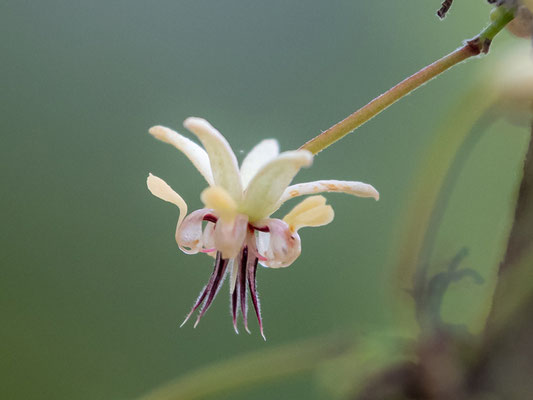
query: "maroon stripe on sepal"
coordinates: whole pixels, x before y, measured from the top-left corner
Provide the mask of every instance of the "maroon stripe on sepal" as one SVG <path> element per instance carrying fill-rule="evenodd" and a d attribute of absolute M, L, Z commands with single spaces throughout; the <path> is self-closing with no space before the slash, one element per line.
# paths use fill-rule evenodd
<path fill-rule="evenodd" d="M 209 308 L 217 293 L 223 280 L 227 267 L 229 259 L 223 259 L 220 252 L 218 252 L 217 255 L 215 271 L 215 277 L 212 283 L 211 287 L 208 291 L 208 295 L 194 325 L 195 328 L 200 321 L 202 317 Z"/>
<path fill-rule="evenodd" d="M 248 278 L 248 282 L 252 301 L 258 321 L 260 329 L 261 334 L 264 340 L 267 340 L 264 334 L 259 302 L 257 290 L 256 285 L 256 275 L 258 260 L 256 257 L 248 262 L 247 268 Z"/>
<path fill-rule="evenodd" d="M 249 334 L 250 332 L 248 327 L 247 314 L 248 307 L 247 304 L 247 295 L 246 278 L 247 274 L 248 252 L 248 248 L 245 246 L 242 251 L 242 255 L 241 260 L 239 272 L 239 279 L 238 283 L 240 295 L 240 300 L 241 312 L 245 329 Z"/>
<path fill-rule="evenodd" d="M 231 294 L 231 307 L 232 317 L 234 329 L 237 334 L 239 333 L 237 324 L 238 304 L 239 293 L 239 289 L 238 285 L 235 285 Z M 238 279 L 238 269 L 237 271 L 237 275 L 236 279 Z"/>
<path fill-rule="evenodd" d="M 217 253 L 213 272 L 212 273 L 207 284 L 203 289 L 201 293 L 196 302 L 187 316 L 180 326 L 181 328 L 185 324 L 196 310 L 202 303 L 211 289 L 214 283 L 217 273 L 219 267 L 219 263 L 220 253 Z"/>

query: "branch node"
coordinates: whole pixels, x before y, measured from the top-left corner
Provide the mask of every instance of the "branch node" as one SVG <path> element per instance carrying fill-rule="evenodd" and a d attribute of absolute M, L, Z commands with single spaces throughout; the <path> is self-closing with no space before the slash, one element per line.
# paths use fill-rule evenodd
<path fill-rule="evenodd" d="M 466 40 L 466 44 L 469 48 L 473 54 L 473 55 L 486 54 L 489 52 L 492 41 L 491 39 L 486 38 L 482 40 L 479 36 L 476 37 L 467 41 Z"/>

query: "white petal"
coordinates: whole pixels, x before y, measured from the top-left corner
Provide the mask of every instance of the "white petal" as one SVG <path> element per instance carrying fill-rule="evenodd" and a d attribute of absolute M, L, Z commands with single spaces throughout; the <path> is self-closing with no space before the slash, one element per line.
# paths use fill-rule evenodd
<path fill-rule="evenodd" d="M 247 155 L 243 161 L 240 170 L 242 184 L 244 189 L 246 188 L 253 177 L 264 165 L 279 155 L 279 145 L 276 139 L 266 139 L 257 144 Z"/>
<path fill-rule="evenodd" d="M 283 153 L 263 166 L 253 178 L 249 184 L 244 197 L 242 211 L 247 214 L 252 222 L 269 216 L 276 208 L 280 197 L 297 173 L 302 167 L 311 165 L 313 157 L 309 151 L 303 150 L 298 150 Z"/>
<path fill-rule="evenodd" d="M 370 197 L 379 200 L 379 193 L 373 186 L 365 183 L 350 181 L 328 180 L 317 181 L 297 184 L 289 186 L 284 192 L 280 199 L 279 205 L 292 198 L 304 195 L 315 194 L 323 192 L 337 192 L 350 194 L 355 196 L 368 198 Z"/>
<path fill-rule="evenodd" d="M 178 194 L 164 181 L 160 177 L 155 176 L 150 173 L 147 179 L 147 184 L 148 188 L 153 195 L 165 201 L 175 204 L 179 208 L 180 212 L 179 216 L 178 227 L 185 217 L 187 213 L 187 206 L 185 202 L 182 197 Z"/>
<path fill-rule="evenodd" d="M 259 253 L 267 259 L 259 262 L 263 265 L 270 268 L 278 268 L 287 267 L 293 263 L 299 256 L 301 252 L 301 241 L 299 235 L 291 230 L 287 223 L 278 219 L 268 219 L 261 221 L 263 226 L 268 226 L 269 233 L 258 232 L 256 242 Z"/>
<path fill-rule="evenodd" d="M 213 185 L 214 182 L 208 154 L 203 148 L 189 139 L 170 129 L 162 126 L 155 126 L 149 129 L 149 133 L 156 138 L 164 142 L 172 145 L 184 153 L 203 176 L 205 178 L 209 185 Z"/>
<path fill-rule="evenodd" d="M 228 221 L 228 220 L 219 219 L 216 224 L 214 235 L 216 249 L 221 252 L 224 259 L 229 259 L 237 257 L 244 243 L 248 227 L 248 220 L 247 215 L 239 214 L 233 219 Z"/>
<path fill-rule="evenodd" d="M 216 253 L 217 253 L 215 245 L 215 240 L 214 236 L 215 224 L 210 222 L 208 222 L 205 227 L 203 231 L 202 237 L 203 245 L 203 249 L 205 253 L 212 257 L 216 257 Z M 207 250 L 212 250 L 214 251 L 207 252 Z"/>
<path fill-rule="evenodd" d="M 326 204 L 326 199 L 322 196 L 312 196 L 307 198 L 294 207 L 283 219 L 290 227 L 292 231 L 296 231 L 303 227 L 315 227 L 327 225 L 334 219 L 334 212 L 331 206 Z"/>
<path fill-rule="evenodd" d="M 210 249 L 206 246 L 212 246 L 213 238 L 209 236 L 213 234 L 213 230 L 206 228 L 204 233 L 203 230 L 203 218 L 208 214 L 212 213 L 214 210 L 206 209 L 201 209 L 193 212 L 186 217 L 181 224 L 178 225 L 175 237 L 179 247 L 185 254 L 195 254 L 205 249 Z M 208 225 L 213 224 L 208 221 Z"/>
<path fill-rule="evenodd" d="M 237 160 L 234 153 L 226 139 L 211 125 L 205 120 L 200 118 L 190 117 L 185 120 L 184 126 L 196 135 L 202 143 L 208 154 L 215 184 L 222 187 L 229 192 L 236 201 L 240 201 L 242 197 L 242 189 Z"/>

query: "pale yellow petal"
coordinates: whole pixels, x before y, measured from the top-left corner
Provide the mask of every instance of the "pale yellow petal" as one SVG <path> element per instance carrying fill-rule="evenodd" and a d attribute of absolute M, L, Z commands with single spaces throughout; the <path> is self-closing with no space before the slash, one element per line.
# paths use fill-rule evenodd
<path fill-rule="evenodd" d="M 201 194 L 201 199 L 204 204 L 208 208 L 216 210 L 217 214 L 221 218 L 227 220 L 233 219 L 237 213 L 237 205 L 235 201 L 226 190 L 221 187 L 217 186 L 213 186 L 205 189 Z"/>
<path fill-rule="evenodd" d="M 205 120 L 200 118 L 190 117 L 185 120 L 184 126 L 196 135 L 202 143 L 208 154 L 215 185 L 223 187 L 236 201 L 240 201 L 242 197 L 242 189 L 237 160 L 234 153 L 226 139 L 210 124 Z"/>
<path fill-rule="evenodd" d="M 291 215 L 295 215 L 299 214 L 304 213 L 312 209 L 326 204 L 326 197 L 319 195 L 315 196 L 311 196 L 305 199 L 299 203 L 295 206 L 293 208 L 287 215 L 287 216 Z"/>
<path fill-rule="evenodd" d="M 297 184 L 289 186 L 284 192 L 279 201 L 278 207 L 286 201 L 292 198 L 304 195 L 316 194 L 324 192 L 336 192 L 350 194 L 359 197 L 379 199 L 379 193 L 373 186 L 365 183 L 352 181 L 326 180 L 317 181 Z"/>
<path fill-rule="evenodd" d="M 150 173 L 147 179 L 147 184 L 148 188 L 153 195 L 163 200 L 174 204 L 178 207 L 180 212 L 179 216 L 178 225 L 182 222 L 187 213 L 187 206 L 185 202 L 182 197 L 173 190 L 165 181 L 158 177 L 153 175 Z"/>
<path fill-rule="evenodd" d="M 281 196 L 294 177 L 302 167 L 311 165 L 313 157 L 311 153 L 305 150 L 298 150 L 285 152 L 269 162 L 260 169 L 250 182 L 244 196 L 242 211 L 249 216 L 251 221 L 260 220 L 270 215 L 277 207 L 278 202 Z"/>
<path fill-rule="evenodd" d="M 162 126 L 155 126 L 150 128 L 149 133 L 157 139 L 172 145 L 185 154 L 206 180 L 209 185 L 213 185 L 214 182 L 208 154 L 203 148 L 189 139 L 170 129 Z"/>
<path fill-rule="evenodd" d="M 257 144 L 247 155 L 243 161 L 240 170 L 242 186 L 245 190 L 251 180 L 264 165 L 279 155 L 279 143 L 274 139 L 266 139 Z"/>
<path fill-rule="evenodd" d="M 326 204 L 326 199 L 322 196 L 311 196 L 301 202 L 292 209 L 283 219 L 289 226 L 292 231 L 296 231 L 303 227 L 316 227 L 329 224 L 334 219 L 334 212 L 331 206 Z"/>

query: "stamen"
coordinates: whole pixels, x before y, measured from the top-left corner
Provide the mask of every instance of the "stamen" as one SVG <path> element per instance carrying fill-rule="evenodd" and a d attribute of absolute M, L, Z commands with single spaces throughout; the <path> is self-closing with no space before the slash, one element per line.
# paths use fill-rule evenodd
<path fill-rule="evenodd" d="M 268 261 L 268 258 L 267 258 L 263 256 L 257 252 L 256 255 L 259 261 Z"/>
<path fill-rule="evenodd" d="M 257 238 L 253 235 L 253 231 L 250 239 L 249 246 L 250 255 L 256 257 L 260 261 L 268 261 L 268 259 L 264 256 L 260 254 L 257 247 L 257 242 L 256 244 Z M 266 229 L 268 229 L 268 233 L 270 231 L 267 226 Z"/>
<path fill-rule="evenodd" d="M 252 262 L 248 262 L 247 268 L 249 289 L 251 294 L 252 300 L 258 321 L 260 329 L 261 335 L 266 342 L 266 338 L 264 334 L 261 315 L 260 311 L 260 307 L 256 287 L 256 275 L 258 260 L 257 258 L 254 258 Z"/>

